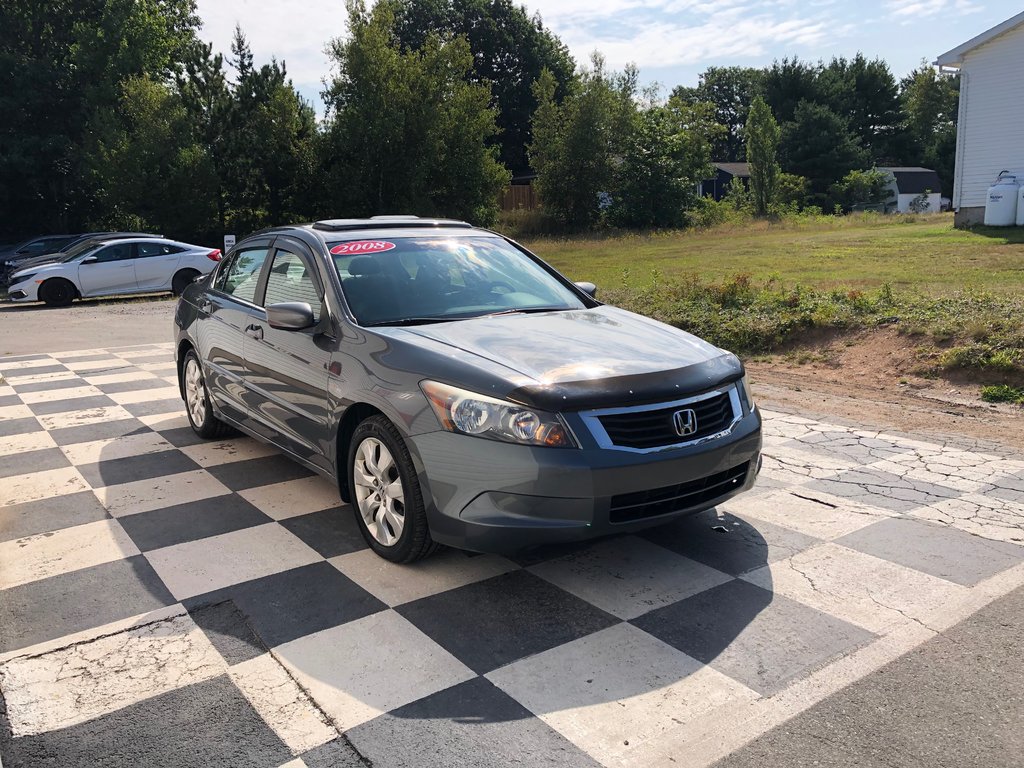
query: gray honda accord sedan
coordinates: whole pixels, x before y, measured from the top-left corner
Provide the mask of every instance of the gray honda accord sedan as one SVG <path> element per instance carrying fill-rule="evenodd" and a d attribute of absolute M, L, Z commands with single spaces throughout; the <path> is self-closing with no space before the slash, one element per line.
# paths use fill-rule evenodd
<path fill-rule="evenodd" d="M 737 357 L 679 329 L 596 301 L 593 284 L 571 282 L 530 252 L 503 236 L 456 221 L 396 216 L 359 220 L 333 220 L 261 231 L 237 244 L 212 272 L 184 290 L 176 310 L 176 356 L 181 392 L 192 428 L 203 438 L 221 437 L 230 426 L 273 444 L 300 463 L 336 481 L 370 547 L 389 561 L 408 562 L 430 554 L 438 543 L 475 551 L 513 552 L 542 543 L 573 541 L 652 526 L 706 509 L 752 486 L 760 465 L 761 421 Z"/>

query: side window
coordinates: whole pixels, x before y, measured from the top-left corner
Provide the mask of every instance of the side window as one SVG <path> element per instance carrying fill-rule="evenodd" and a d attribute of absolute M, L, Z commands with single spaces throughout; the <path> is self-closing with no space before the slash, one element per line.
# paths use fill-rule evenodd
<path fill-rule="evenodd" d="M 132 244 L 128 243 L 121 243 L 107 246 L 98 251 L 95 255 L 98 263 L 103 263 L 126 260 L 132 258 Z"/>
<path fill-rule="evenodd" d="M 259 279 L 261 269 L 268 253 L 267 247 L 242 250 L 233 255 L 231 263 L 226 265 L 226 269 L 217 280 L 218 289 L 239 299 L 250 302 L 254 301 L 256 289 Z"/>
<path fill-rule="evenodd" d="M 268 276 L 265 295 L 264 306 L 285 302 L 306 302 L 314 309 L 314 315 L 318 320 L 321 304 L 321 298 L 315 282 L 305 262 L 296 254 L 281 250 L 277 250 Z"/>
<path fill-rule="evenodd" d="M 138 257 L 141 258 L 171 254 L 179 252 L 181 249 L 171 245 L 157 242 L 141 242 L 137 244 L 138 252 Z"/>

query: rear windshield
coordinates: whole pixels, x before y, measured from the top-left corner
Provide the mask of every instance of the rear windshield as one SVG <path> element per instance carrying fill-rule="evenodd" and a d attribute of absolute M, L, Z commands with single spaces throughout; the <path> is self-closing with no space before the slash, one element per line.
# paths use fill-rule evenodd
<path fill-rule="evenodd" d="M 400 325 L 458 320 L 504 312 L 535 312 L 582 309 L 586 306 L 577 295 L 530 258 L 503 240 L 491 237 L 467 236 L 423 236 L 340 240 L 327 243 L 348 303 L 361 325 Z"/>

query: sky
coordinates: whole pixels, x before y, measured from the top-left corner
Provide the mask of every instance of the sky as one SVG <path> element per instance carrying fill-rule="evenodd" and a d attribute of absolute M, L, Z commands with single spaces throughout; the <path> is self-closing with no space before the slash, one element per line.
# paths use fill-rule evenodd
<path fill-rule="evenodd" d="M 639 67 L 642 84 L 658 83 L 667 91 L 676 85 L 696 85 L 700 73 L 709 66 L 763 66 L 788 55 L 813 60 L 864 53 L 870 58 L 883 57 L 899 79 L 925 59 L 929 61 L 1021 11 L 1021 4 L 1004 0 L 530 0 L 524 3 L 530 12 L 539 12 L 546 26 L 566 43 L 578 63 L 586 62 L 593 51 L 600 50 L 613 70 L 632 62 Z M 197 0 L 203 37 L 227 56 L 234 27 L 239 24 L 249 39 L 257 64 L 274 57 L 284 61 L 297 89 L 321 110 L 319 92 L 331 66 L 324 50 L 328 41 L 345 33 L 344 0 Z"/>

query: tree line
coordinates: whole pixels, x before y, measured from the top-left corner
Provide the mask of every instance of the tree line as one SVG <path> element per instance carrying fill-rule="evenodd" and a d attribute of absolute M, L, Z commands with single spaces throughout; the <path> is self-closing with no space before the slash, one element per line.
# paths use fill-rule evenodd
<path fill-rule="evenodd" d="M 534 173 L 546 216 L 563 226 L 665 227 L 682 225 L 713 160 L 749 160 L 758 167 L 755 210 L 769 214 L 779 201 L 830 208 L 850 190 L 836 187 L 850 172 L 877 164 L 924 164 L 951 183 L 958 83 L 924 65 L 898 83 L 885 63 L 857 57 L 815 64 L 788 58 L 767 68 L 711 67 L 694 88 L 677 87 L 664 99 L 656 88 L 641 89 L 636 68 L 611 72 L 599 54 L 579 68 L 554 32 L 511 0 L 380 0 L 370 8 L 361 0 L 347 0 L 348 32 L 327 46 L 332 68 L 324 80 L 322 120 L 293 86 L 283 60 L 257 64 L 241 28 L 226 55 L 199 40 L 195 0 L 7 0 L 0 9 L 0 210 L 0 236 L 106 228 L 157 231 L 169 236 L 216 243 L 225 231 L 242 235 L 267 225 L 329 217 L 401 212 L 459 217 L 488 225 L 498 213 L 498 196 L 512 176 Z"/>

